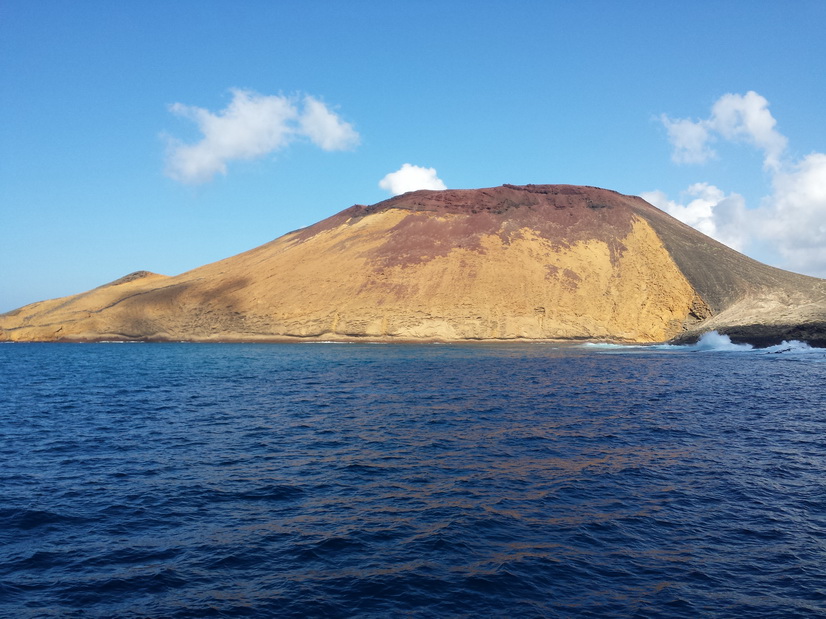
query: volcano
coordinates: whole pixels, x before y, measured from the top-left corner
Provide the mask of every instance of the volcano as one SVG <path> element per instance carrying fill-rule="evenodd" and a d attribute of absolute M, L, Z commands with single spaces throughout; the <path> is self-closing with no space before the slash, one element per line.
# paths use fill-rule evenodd
<path fill-rule="evenodd" d="M 639 198 L 599 188 L 564 185 L 501 186 L 497 188 L 411 192 L 370 206 L 356 205 L 311 226 L 285 235 L 250 251 L 172 277 L 141 271 L 81 294 L 32 304 L 0 316 L 0 341 L 392 341 L 587 340 L 638 343 L 691 340 L 709 329 L 728 334 L 734 340 L 767 345 L 791 338 L 826 346 L 826 281 L 777 269 L 755 261 L 711 239 Z"/>

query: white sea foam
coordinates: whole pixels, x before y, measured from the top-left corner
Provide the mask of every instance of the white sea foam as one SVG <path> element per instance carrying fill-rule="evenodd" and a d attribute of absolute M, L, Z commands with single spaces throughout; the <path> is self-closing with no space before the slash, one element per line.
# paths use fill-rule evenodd
<path fill-rule="evenodd" d="M 754 350 L 753 346 L 749 344 L 739 344 L 733 343 L 728 335 L 718 333 L 717 331 L 710 331 L 702 335 L 696 344 L 690 346 L 692 349 L 700 351 L 734 351 L 745 352 Z"/>
<path fill-rule="evenodd" d="M 615 350 L 620 351 L 651 348 L 655 347 L 648 345 L 623 344 L 609 343 L 587 342 L 580 345 L 584 348 L 603 350 Z"/>
<path fill-rule="evenodd" d="M 608 352 L 672 351 L 677 352 L 728 352 L 762 354 L 799 354 L 816 353 L 823 354 L 826 350 L 812 347 L 806 343 L 794 340 L 790 341 L 784 341 L 780 344 L 764 348 L 756 348 L 752 345 L 747 343 L 734 343 L 728 335 L 712 331 L 703 334 L 696 343 L 684 345 L 665 344 L 649 345 L 633 345 L 602 343 L 585 343 L 582 347 Z"/>
<path fill-rule="evenodd" d="M 826 352 L 824 349 L 814 348 L 803 342 L 794 340 L 790 341 L 784 341 L 777 345 L 761 349 L 761 352 L 772 354 L 787 353 L 822 353 Z"/>
<path fill-rule="evenodd" d="M 730 337 L 715 331 L 712 331 L 704 334 L 696 344 L 689 346 L 691 350 L 706 351 L 749 352 L 757 354 L 794 354 L 823 353 L 824 349 L 813 348 L 807 343 L 795 340 L 789 341 L 784 341 L 779 344 L 763 348 L 757 348 L 749 344 L 740 344 L 732 343 Z"/>

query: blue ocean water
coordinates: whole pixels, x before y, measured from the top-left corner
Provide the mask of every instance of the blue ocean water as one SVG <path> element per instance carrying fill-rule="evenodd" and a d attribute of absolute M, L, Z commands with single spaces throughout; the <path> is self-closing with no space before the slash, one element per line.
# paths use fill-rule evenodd
<path fill-rule="evenodd" d="M 0 617 L 808 617 L 826 612 L 826 352 L 795 344 L 753 351 L 718 338 L 694 347 L 555 346 L 550 344 L 464 345 L 9 344 L 0 346 Z"/>

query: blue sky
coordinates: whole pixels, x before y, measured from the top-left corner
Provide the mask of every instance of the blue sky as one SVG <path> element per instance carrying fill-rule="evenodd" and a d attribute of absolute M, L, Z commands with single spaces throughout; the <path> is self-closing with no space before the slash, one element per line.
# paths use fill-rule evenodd
<path fill-rule="evenodd" d="M 141 2 L 5 0 L 0 10 L 0 312 L 34 301 L 81 292 L 141 269 L 172 275 L 247 250 L 355 204 L 374 204 L 411 184 L 467 188 L 533 183 L 588 184 L 642 196 L 762 262 L 826 277 L 826 56 L 826 2 L 523 2 L 211 1 Z"/>

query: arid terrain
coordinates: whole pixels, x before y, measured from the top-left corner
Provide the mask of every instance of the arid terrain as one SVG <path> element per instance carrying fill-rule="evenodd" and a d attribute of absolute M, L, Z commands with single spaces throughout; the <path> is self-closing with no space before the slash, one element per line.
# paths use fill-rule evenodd
<path fill-rule="evenodd" d="M 97 341 L 101 340 L 224 341 L 378 340 L 385 341 L 549 340 L 592 340 L 636 343 L 689 340 L 712 328 L 737 340 L 768 344 L 795 338 L 826 346 L 826 280 L 790 273 L 754 261 L 699 233 L 642 200 L 604 189 L 562 185 L 504 186 L 486 189 L 411 192 L 371 206 L 356 205 L 318 223 L 241 254 L 171 277 L 140 271 L 79 295 L 35 303 L 0 316 L 0 341 Z"/>

